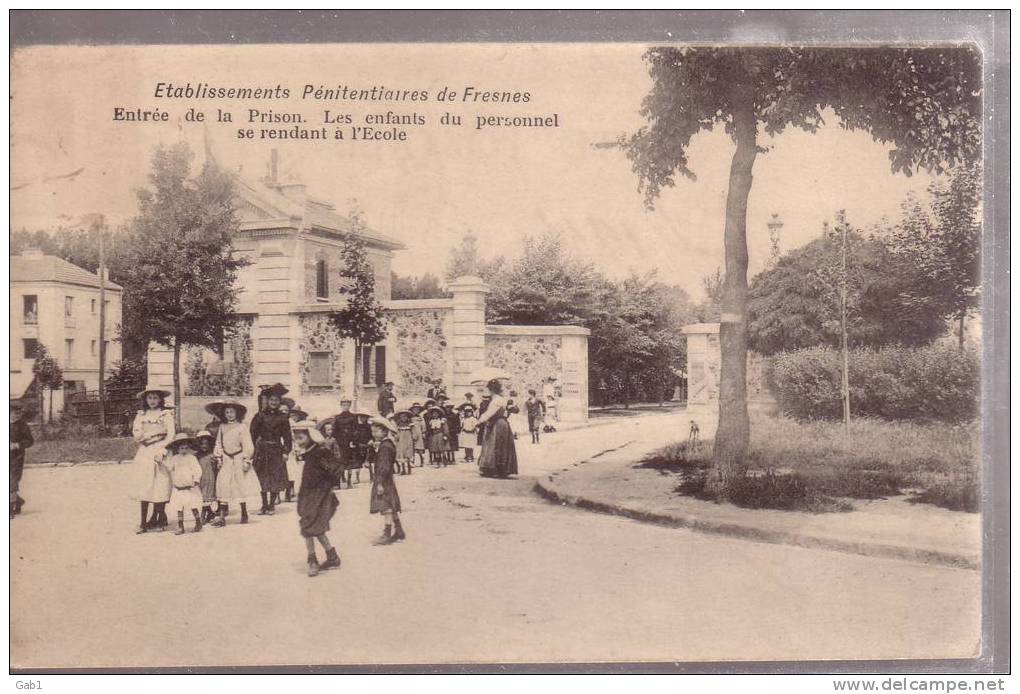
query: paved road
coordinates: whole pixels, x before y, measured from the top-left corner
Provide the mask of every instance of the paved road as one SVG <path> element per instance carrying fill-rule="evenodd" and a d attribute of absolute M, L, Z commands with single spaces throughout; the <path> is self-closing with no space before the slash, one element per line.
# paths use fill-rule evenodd
<path fill-rule="evenodd" d="M 344 563 L 341 570 L 307 579 L 294 506 L 286 504 L 275 517 L 179 537 L 168 534 L 133 535 L 137 506 L 124 498 L 131 470 L 117 466 L 28 470 L 24 484 L 30 504 L 11 527 L 12 600 L 11 666 L 134 666 L 463 662 L 809 659 L 972 656 L 976 651 L 979 631 L 979 573 L 746 541 L 652 526 L 549 504 L 531 493 L 534 477 L 629 440 L 662 434 L 665 423 L 681 426 L 681 417 L 666 417 L 644 416 L 557 434 L 536 447 L 519 441 L 523 473 L 518 481 L 480 479 L 472 466 L 418 470 L 399 481 L 409 541 L 390 547 L 371 546 L 381 524 L 368 513 L 368 485 L 343 493 L 333 532 Z"/>

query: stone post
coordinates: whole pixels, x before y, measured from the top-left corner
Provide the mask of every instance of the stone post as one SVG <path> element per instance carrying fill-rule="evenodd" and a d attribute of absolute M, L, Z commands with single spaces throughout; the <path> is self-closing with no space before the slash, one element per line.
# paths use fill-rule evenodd
<path fill-rule="evenodd" d="M 684 326 L 683 331 L 687 338 L 687 362 L 688 396 L 687 412 L 690 419 L 698 424 L 702 440 L 714 437 L 718 422 L 719 396 L 719 378 L 721 355 L 719 341 L 719 323 L 700 323 Z"/>
<path fill-rule="evenodd" d="M 489 291 L 489 287 L 481 278 L 474 276 L 461 276 L 447 286 L 453 297 L 453 310 L 451 344 L 452 351 L 453 379 L 448 394 L 454 401 L 459 400 L 464 393 L 475 389 L 470 383 L 470 375 L 485 365 L 485 313 L 486 295 Z"/>

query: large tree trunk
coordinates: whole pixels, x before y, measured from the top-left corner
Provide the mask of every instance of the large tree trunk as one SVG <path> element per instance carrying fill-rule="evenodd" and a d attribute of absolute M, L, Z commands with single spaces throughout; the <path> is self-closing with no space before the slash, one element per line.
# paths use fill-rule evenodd
<path fill-rule="evenodd" d="M 175 338 L 174 342 L 173 361 L 173 388 L 175 428 L 180 431 L 181 425 L 181 401 L 180 378 L 179 372 L 180 364 L 180 355 L 181 347 L 179 338 Z"/>
<path fill-rule="evenodd" d="M 746 317 L 748 288 L 747 281 L 748 255 L 746 237 L 747 202 L 752 183 L 752 169 L 757 154 L 756 131 L 757 126 L 750 90 L 740 89 L 734 92 L 744 99 L 735 105 L 733 114 L 734 136 L 736 147 L 731 163 L 724 234 L 725 270 L 719 340 L 721 353 L 718 427 L 714 445 L 715 483 L 720 483 L 734 475 L 743 474 L 750 435 L 750 428 L 746 394 L 746 362 L 747 348 Z"/>

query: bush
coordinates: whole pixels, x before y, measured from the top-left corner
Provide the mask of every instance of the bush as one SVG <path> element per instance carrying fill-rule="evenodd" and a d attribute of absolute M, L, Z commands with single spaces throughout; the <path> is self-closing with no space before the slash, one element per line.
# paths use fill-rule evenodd
<path fill-rule="evenodd" d="M 894 420 L 915 419 L 924 421 L 965 422 L 973 420 L 977 413 L 980 378 L 980 361 L 976 351 L 932 344 L 921 348 L 891 347 L 874 350 L 851 350 L 849 358 L 850 404 L 852 415 Z M 817 347 L 774 355 L 767 366 L 767 378 L 781 410 L 800 420 L 840 419 L 842 415 L 840 352 L 829 348 Z"/>

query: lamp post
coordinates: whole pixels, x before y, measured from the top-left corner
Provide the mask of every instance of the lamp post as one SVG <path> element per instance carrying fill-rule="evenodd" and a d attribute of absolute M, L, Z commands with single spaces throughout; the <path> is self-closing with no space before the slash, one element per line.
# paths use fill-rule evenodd
<path fill-rule="evenodd" d="M 91 213 L 86 218 L 92 228 L 99 236 L 99 305 L 98 376 L 99 418 L 100 427 L 104 429 L 106 425 L 105 410 L 105 291 L 106 278 L 105 257 L 105 223 L 104 216 L 100 213 Z"/>

